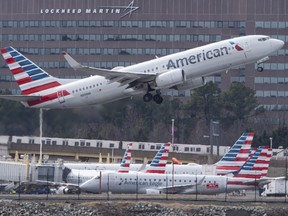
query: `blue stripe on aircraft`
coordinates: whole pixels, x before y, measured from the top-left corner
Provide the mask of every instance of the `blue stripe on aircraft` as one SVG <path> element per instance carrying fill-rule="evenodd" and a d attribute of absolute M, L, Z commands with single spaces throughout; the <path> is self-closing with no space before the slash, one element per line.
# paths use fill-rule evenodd
<path fill-rule="evenodd" d="M 36 81 L 34 80 L 38 80 L 49 76 L 46 74 L 41 74 L 39 75 L 34 76 L 30 77 L 32 78 L 32 80 Z"/>
<path fill-rule="evenodd" d="M 18 63 L 22 66 L 32 64 L 29 60 L 24 61 Z"/>
<path fill-rule="evenodd" d="M 10 52 L 11 51 L 15 51 L 10 47 L 6 48 L 6 50 Z"/>
<path fill-rule="evenodd" d="M 12 52 L 10 52 L 10 55 L 13 57 L 21 55 L 17 52 L 15 51 L 14 51 Z"/>
<path fill-rule="evenodd" d="M 35 69 L 37 70 L 33 70 L 26 73 L 30 76 L 32 76 L 38 74 L 39 74 L 43 73 L 44 75 L 43 71 L 39 69 Z"/>
<path fill-rule="evenodd" d="M 14 60 L 17 62 L 21 61 L 25 59 L 23 56 L 17 56 L 19 57 L 15 57 Z"/>
<path fill-rule="evenodd" d="M 27 71 L 37 68 L 37 66 L 33 65 L 28 65 L 30 66 L 22 67 L 25 71 Z"/>

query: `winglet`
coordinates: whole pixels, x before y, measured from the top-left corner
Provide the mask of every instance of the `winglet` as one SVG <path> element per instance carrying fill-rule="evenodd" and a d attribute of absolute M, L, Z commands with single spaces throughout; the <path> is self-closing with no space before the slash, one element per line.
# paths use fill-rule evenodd
<path fill-rule="evenodd" d="M 62 53 L 64 57 L 70 66 L 75 70 L 82 68 L 83 68 L 83 66 L 69 55 L 67 52 L 63 51 Z"/>

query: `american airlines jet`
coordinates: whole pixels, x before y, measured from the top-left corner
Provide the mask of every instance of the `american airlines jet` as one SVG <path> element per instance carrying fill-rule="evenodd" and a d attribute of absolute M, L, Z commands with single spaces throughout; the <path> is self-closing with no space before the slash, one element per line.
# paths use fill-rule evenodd
<path fill-rule="evenodd" d="M 284 42 L 277 39 L 273 39 L 268 36 L 260 35 L 246 36 L 228 39 L 185 51 L 161 57 L 155 59 L 130 66 L 124 67 L 119 66 L 110 70 L 85 66 L 75 61 L 72 57 L 65 53 L 64 56 L 73 69 L 77 70 L 90 76 L 86 78 L 77 80 L 55 78 L 34 63 L 12 47 L 8 47 L 1 49 L 2 54 L 7 64 L 22 92 L 22 95 L 1 95 L 0 98 L 23 102 L 25 106 L 33 108 L 69 108 L 100 104 L 111 102 L 137 94 L 143 94 L 143 100 L 146 102 L 153 100 L 158 104 L 162 103 L 163 99 L 161 95 L 161 90 L 174 89 L 182 90 L 189 89 L 193 89 L 204 85 L 206 76 L 220 72 L 238 66 L 256 62 L 259 66 L 259 71 L 263 70 L 260 64 L 269 59 L 270 55 L 283 47 Z M 156 94 L 151 94 L 154 90 Z"/>
<path fill-rule="evenodd" d="M 101 175 L 98 175 L 80 185 L 80 189 L 89 192 L 98 193 L 100 187 L 102 192 L 107 192 L 108 189 L 112 193 L 176 193 L 191 194 L 195 193 L 204 194 L 215 194 L 227 192 L 231 192 L 235 190 L 246 189 L 255 189 L 262 181 L 267 182 L 262 178 L 267 175 L 269 163 L 272 153 L 272 149 L 268 149 L 268 147 L 259 147 L 252 157 L 246 162 L 238 172 L 234 173 L 234 176 L 206 175 L 174 174 L 176 175 L 150 174 L 139 172 L 127 173 L 105 172 Z"/>

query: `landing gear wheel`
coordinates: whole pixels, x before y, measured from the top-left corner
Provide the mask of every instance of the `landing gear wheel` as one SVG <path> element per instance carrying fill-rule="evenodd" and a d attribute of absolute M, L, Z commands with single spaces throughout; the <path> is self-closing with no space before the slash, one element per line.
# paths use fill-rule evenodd
<path fill-rule="evenodd" d="M 160 94 L 157 94 L 153 96 L 153 100 L 158 104 L 161 104 L 163 101 L 163 99 Z"/>
<path fill-rule="evenodd" d="M 259 66 L 258 65 L 257 70 L 258 72 L 262 72 L 263 71 L 263 67 Z"/>
<path fill-rule="evenodd" d="M 146 93 L 143 97 L 144 102 L 150 102 L 152 100 L 153 96 L 151 93 Z"/>

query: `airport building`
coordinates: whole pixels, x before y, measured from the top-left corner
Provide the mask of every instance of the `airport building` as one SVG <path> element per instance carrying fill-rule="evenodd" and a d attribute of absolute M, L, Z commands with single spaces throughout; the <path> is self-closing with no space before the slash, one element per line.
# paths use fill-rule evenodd
<path fill-rule="evenodd" d="M 117 66 L 126 66 L 195 47 L 229 38 L 245 35 L 258 34 L 266 35 L 288 42 L 288 2 L 284 0 L 224 0 L 220 1 L 210 0 L 120 0 L 63 0 L 59 1 L 29 0 L 11 0 L 0 2 L 0 47 L 12 46 L 19 50 L 25 55 L 53 75 L 62 78 L 79 78 L 87 76 L 71 69 L 61 55 L 61 51 L 66 51 L 83 64 L 95 67 L 108 68 L 110 69 Z M 286 45 L 271 58 L 271 59 L 263 64 L 264 72 L 257 72 L 255 64 L 251 64 L 244 67 L 232 69 L 227 73 L 223 73 L 207 78 L 218 84 L 222 90 L 227 90 L 232 82 L 243 82 L 248 86 L 255 90 L 260 103 L 268 110 L 277 111 L 288 110 L 288 100 L 287 54 Z M 20 93 L 18 88 L 3 59 L 0 62 L 0 90 L 10 89 L 13 94 Z M 174 96 L 189 96 L 191 92 L 187 91 L 172 91 L 168 93 Z"/>

